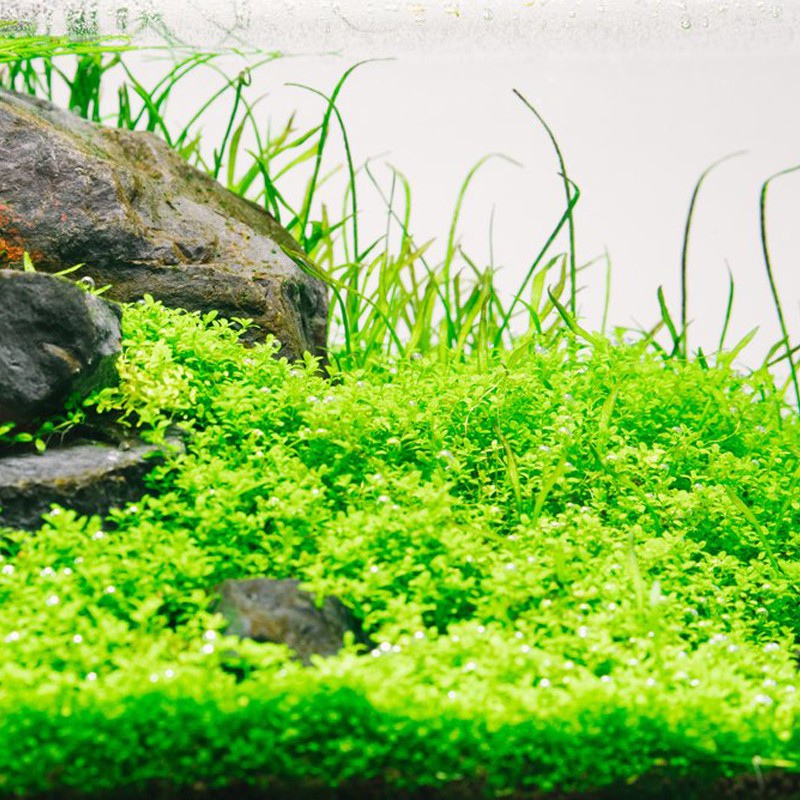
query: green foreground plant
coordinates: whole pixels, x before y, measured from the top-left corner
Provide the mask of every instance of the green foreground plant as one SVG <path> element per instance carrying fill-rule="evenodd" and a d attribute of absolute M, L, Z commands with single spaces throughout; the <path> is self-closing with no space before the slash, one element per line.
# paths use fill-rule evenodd
<path fill-rule="evenodd" d="M 637 777 L 662 764 L 674 775 L 746 773 L 753 763 L 799 770 L 797 669 L 791 655 L 798 633 L 800 432 L 764 370 L 745 379 L 725 365 L 712 369 L 657 357 L 647 347 L 570 341 L 564 330 L 489 369 L 468 363 L 374 359 L 369 368 L 321 378 L 313 361 L 293 365 L 274 359 L 275 341 L 244 350 L 228 322 L 164 308 L 150 300 L 126 308 L 122 383 L 90 400 L 100 413 L 120 415 L 158 437 L 176 423 L 189 432 L 187 451 L 154 468 L 147 497 L 100 520 L 54 509 L 36 535 L 6 530 L 1 535 L 0 601 L 5 609 L 0 639 L 0 788 L 25 795 L 59 786 L 95 791 L 160 779 L 175 783 L 322 779 L 328 784 L 372 776 L 393 784 L 438 785 L 457 780 L 475 781 L 491 794 L 515 787 L 585 788 Z M 299 577 L 312 591 L 335 593 L 356 610 L 377 648 L 361 656 L 353 646 L 309 669 L 290 661 L 284 647 L 227 640 L 222 619 L 209 612 L 211 587 L 228 577 Z"/>

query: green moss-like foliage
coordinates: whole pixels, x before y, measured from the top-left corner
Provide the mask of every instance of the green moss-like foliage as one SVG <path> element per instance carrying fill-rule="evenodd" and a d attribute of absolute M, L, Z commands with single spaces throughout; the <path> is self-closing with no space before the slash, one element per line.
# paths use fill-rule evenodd
<path fill-rule="evenodd" d="M 243 350 L 229 324 L 164 308 L 150 301 L 126 308 L 122 384 L 90 399 L 101 413 L 123 415 L 159 438 L 175 423 L 189 430 L 187 450 L 154 469 L 149 496 L 100 520 L 55 508 L 37 534 L 0 531 L 0 795 L 76 787 L 88 793 L 163 780 L 176 785 L 317 780 L 326 785 L 376 777 L 392 785 L 438 785 L 463 778 L 496 795 L 513 788 L 580 789 L 631 779 L 657 767 L 678 774 L 733 774 L 773 766 L 800 772 L 798 677 L 793 651 L 798 634 L 800 430 L 763 372 L 746 378 L 729 369 L 661 359 L 641 346 L 599 342 L 584 350 L 558 336 L 546 350 L 523 349 L 487 368 L 423 357 L 323 379 L 312 362 L 292 365 L 274 359 L 275 342 Z M 222 637 L 223 619 L 209 612 L 209 589 L 226 578 L 298 577 L 313 591 L 336 594 L 360 615 L 377 648 L 364 655 L 351 642 L 340 655 L 303 668 L 282 647 Z"/>

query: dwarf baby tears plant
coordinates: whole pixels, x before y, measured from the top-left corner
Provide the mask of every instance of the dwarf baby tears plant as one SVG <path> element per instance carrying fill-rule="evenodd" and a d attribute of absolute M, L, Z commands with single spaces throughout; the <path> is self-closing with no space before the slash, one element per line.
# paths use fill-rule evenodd
<path fill-rule="evenodd" d="M 314 361 L 292 364 L 275 358 L 275 341 L 244 349 L 238 342 L 240 325 L 169 309 L 150 299 L 125 308 L 121 383 L 90 398 L 95 410 L 160 436 L 171 426 L 183 427 L 186 447 L 151 472 L 149 493 L 136 503 L 90 520 L 56 507 L 36 534 L 0 533 L 0 714 L 0 795 L 76 789 L 88 794 L 159 780 L 174 786 L 321 782 L 322 786 L 373 779 L 390 786 L 440 786 L 460 780 L 491 796 L 515 789 L 594 788 L 666 768 L 670 775 L 742 774 L 753 767 L 799 770 L 797 667 L 800 505 L 794 500 L 800 468 L 798 425 L 765 377 L 662 358 L 647 347 L 596 340 L 590 346 L 553 332 L 546 349 L 532 345 L 479 366 L 479 360 L 374 359 L 364 368 L 323 377 Z M 227 639 L 208 592 L 224 578 L 297 577 L 312 591 L 337 594 L 361 619 L 375 647 L 364 655 L 351 643 L 337 656 L 302 667 L 283 646 Z"/>

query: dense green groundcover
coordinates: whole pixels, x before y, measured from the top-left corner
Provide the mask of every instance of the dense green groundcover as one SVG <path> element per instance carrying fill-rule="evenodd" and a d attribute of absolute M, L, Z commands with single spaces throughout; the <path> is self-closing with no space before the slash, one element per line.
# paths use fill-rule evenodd
<path fill-rule="evenodd" d="M 730 368 L 663 358 L 646 345 L 600 340 L 581 345 L 566 329 L 503 356 L 446 363 L 440 358 L 373 361 L 370 368 L 322 377 L 314 362 L 293 365 L 274 359 L 275 342 L 244 350 L 229 324 L 164 308 L 150 300 L 126 308 L 122 384 L 90 399 L 101 415 L 122 414 L 157 438 L 177 423 L 188 430 L 187 449 L 153 471 L 150 495 L 102 520 L 55 509 L 37 534 L 0 530 L 0 716 L 0 793 L 23 794 L 76 787 L 88 793 L 161 780 L 174 784 L 320 780 L 325 785 L 378 778 L 397 786 L 441 785 L 463 779 L 484 786 L 490 795 L 514 788 L 586 789 L 664 769 L 674 774 L 743 774 L 756 768 L 800 771 L 796 647 L 800 541 L 800 428 L 764 370 L 745 378 Z M 299 577 L 314 591 L 335 593 L 357 611 L 376 646 L 363 654 L 351 643 L 339 656 L 302 667 L 280 646 L 225 639 L 222 618 L 209 612 L 209 590 L 223 579 L 251 576 Z"/>

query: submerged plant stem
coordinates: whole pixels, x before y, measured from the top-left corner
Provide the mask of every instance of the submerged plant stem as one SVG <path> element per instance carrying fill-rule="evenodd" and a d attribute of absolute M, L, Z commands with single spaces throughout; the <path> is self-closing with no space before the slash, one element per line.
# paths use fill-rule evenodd
<path fill-rule="evenodd" d="M 574 185 L 569 179 L 564 159 L 558 142 L 552 130 L 542 116 L 530 102 L 517 90 L 512 89 L 514 93 L 535 116 L 545 130 L 553 145 L 559 162 L 560 174 L 562 178 L 566 199 L 569 247 L 570 289 L 570 311 L 573 316 L 577 316 L 577 272 L 575 238 L 575 233 L 573 211 L 574 206 L 572 190 Z M 575 202 L 578 196 L 574 196 Z"/>
<path fill-rule="evenodd" d="M 710 172 L 723 163 L 731 159 L 746 153 L 746 151 L 738 151 L 729 154 L 715 161 L 702 172 L 695 185 L 691 198 L 685 226 L 681 260 L 681 325 L 680 336 L 682 340 L 682 354 L 679 347 L 678 354 L 688 358 L 688 293 L 687 286 L 688 264 L 688 250 L 690 235 L 695 209 L 701 186 Z"/>
<path fill-rule="evenodd" d="M 783 176 L 800 170 L 800 164 L 779 172 L 769 177 L 762 186 L 760 197 L 760 234 L 766 270 L 779 322 L 788 361 L 798 409 L 800 409 L 800 393 L 788 330 L 773 273 L 766 232 L 766 201 L 768 188 L 772 181 Z"/>

